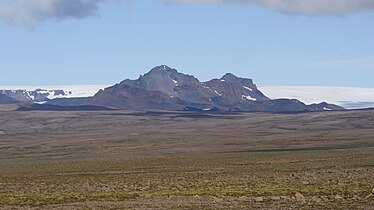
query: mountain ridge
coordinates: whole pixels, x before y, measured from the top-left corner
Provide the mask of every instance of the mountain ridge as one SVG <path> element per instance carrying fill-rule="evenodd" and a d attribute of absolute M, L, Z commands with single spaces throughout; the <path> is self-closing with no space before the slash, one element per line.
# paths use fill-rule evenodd
<path fill-rule="evenodd" d="M 339 110 L 345 109 L 335 105 L 324 103 L 319 104 L 307 105 L 295 99 L 279 99 L 273 100 L 263 94 L 254 83 L 252 79 L 242 78 L 238 77 L 231 73 L 227 73 L 219 79 L 215 79 L 205 82 L 201 82 L 192 75 L 181 73 L 176 70 L 165 65 L 161 65 L 152 69 L 147 73 L 134 80 L 127 79 L 117 84 L 100 91 L 92 97 L 91 104 L 102 106 L 109 106 L 114 108 L 142 110 L 147 109 L 176 110 L 208 110 L 237 111 L 260 112 L 291 112 L 314 111 Z"/>
<path fill-rule="evenodd" d="M 171 110 L 175 111 L 179 110 L 208 111 L 233 111 L 256 112 L 295 112 L 314 111 L 343 110 L 344 108 L 331 104 L 323 103 L 307 105 L 300 101 L 295 99 L 276 99 L 272 100 L 259 90 L 257 86 L 252 79 L 238 77 L 231 73 L 227 73 L 217 80 L 217 78 L 202 82 L 192 75 L 182 73 L 175 69 L 165 65 L 161 65 L 153 68 L 148 72 L 142 75 L 137 80 L 126 79 L 116 84 L 100 90 L 92 97 L 69 98 L 56 98 L 47 94 L 48 93 L 68 94 L 62 90 L 46 91 L 39 89 L 32 92 L 24 92 L 29 96 L 39 95 L 44 97 L 45 101 L 41 102 L 40 96 L 36 102 L 60 106 L 74 106 L 91 105 L 118 109 L 141 110 Z M 3 91 L 3 93 L 13 93 L 14 91 Z M 39 93 L 47 93 L 45 95 Z"/>

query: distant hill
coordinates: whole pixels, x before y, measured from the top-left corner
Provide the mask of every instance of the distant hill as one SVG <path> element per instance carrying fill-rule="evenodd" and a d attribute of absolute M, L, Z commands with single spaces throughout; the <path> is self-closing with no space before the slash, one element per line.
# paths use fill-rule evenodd
<path fill-rule="evenodd" d="M 1 93 L 18 101 L 26 103 L 38 102 L 42 102 L 55 98 L 60 97 L 64 97 L 69 95 L 69 92 L 65 92 L 64 90 L 53 90 L 37 89 L 32 91 L 22 90 L 24 89 L 21 89 L 17 90 L 0 90 L 0 94 Z"/>
<path fill-rule="evenodd" d="M 336 104 L 343 107 L 347 109 L 362 109 L 367 108 L 374 107 L 374 88 L 354 87 L 340 87 L 318 86 L 260 86 L 261 90 L 269 97 L 273 99 L 280 98 L 296 98 L 308 104 L 319 103 L 323 101 L 327 101 L 330 103 Z"/>
<path fill-rule="evenodd" d="M 16 109 L 19 111 L 93 111 L 108 110 L 112 110 L 112 109 L 105 107 L 96 106 L 92 105 L 88 105 L 72 106 L 62 106 L 46 104 L 32 104 L 28 105 L 20 106 L 20 107 Z"/>
<path fill-rule="evenodd" d="M 12 98 L 1 93 L 0 94 L 0 104 L 14 104 L 20 102 Z"/>

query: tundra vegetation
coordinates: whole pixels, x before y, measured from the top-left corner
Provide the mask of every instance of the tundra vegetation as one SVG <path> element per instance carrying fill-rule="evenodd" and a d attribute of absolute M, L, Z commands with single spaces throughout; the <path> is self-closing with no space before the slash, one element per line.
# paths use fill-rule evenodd
<path fill-rule="evenodd" d="M 278 209 L 282 208 L 339 209 L 374 209 L 374 111 L 347 111 L 292 114 L 237 113 L 146 112 L 120 111 L 94 111 L 56 112 L 42 111 L 22 112 L 4 108 L 0 116 L 0 209 L 51 209 L 120 208 L 151 209 L 159 208 L 174 209 L 229 209 L 267 208 Z"/>

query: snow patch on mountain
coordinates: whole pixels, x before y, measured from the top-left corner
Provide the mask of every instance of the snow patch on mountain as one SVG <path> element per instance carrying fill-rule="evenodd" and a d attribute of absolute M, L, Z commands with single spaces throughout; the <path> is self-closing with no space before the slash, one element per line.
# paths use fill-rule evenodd
<path fill-rule="evenodd" d="M 250 91 L 253 91 L 253 89 L 245 86 L 242 87 Z"/>
<path fill-rule="evenodd" d="M 324 107 L 323 110 L 328 111 L 332 111 L 332 109 Z"/>
<path fill-rule="evenodd" d="M 213 91 L 219 96 L 222 96 L 222 93 L 218 93 L 217 91 Z"/>
<path fill-rule="evenodd" d="M 242 99 L 245 100 L 255 101 L 258 99 L 254 98 L 250 97 L 252 96 L 248 96 L 242 95 Z"/>

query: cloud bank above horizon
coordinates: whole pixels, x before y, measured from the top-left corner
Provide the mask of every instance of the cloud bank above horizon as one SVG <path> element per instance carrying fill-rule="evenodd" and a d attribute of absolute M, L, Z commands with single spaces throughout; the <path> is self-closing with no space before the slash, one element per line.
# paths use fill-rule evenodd
<path fill-rule="evenodd" d="M 0 0 L 0 21 L 7 24 L 20 27 L 32 27 L 40 23 L 51 20 L 60 21 L 67 19 L 83 19 L 89 17 L 99 15 L 99 8 L 100 4 L 105 4 L 115 2 L 129 2 L 132 0 Z M 255 5 L 264 7 L 276 11 L 289 14 L 294 14 L 312 16 L 336 16 L 349 15 L 354 13 L 367 12 L 374 12 L 374 0 L 157 0 L 161 3 L 172 3 L 181 5 L 188 4 L 192 4 L 196 5 L 203 4 L 232 4 Z"/>
<path fill-rule="evenodd" d="M 269 9 L 285 13 L 315 16 L 325 16 L 348 15 L 354 13 L 363 12 L 367 12 L 374 11 L 374 0 L 169 0 L 172 2 L 182 4 L 207 4 L 230 3 L 256 5 L 262 6 Z"/>

